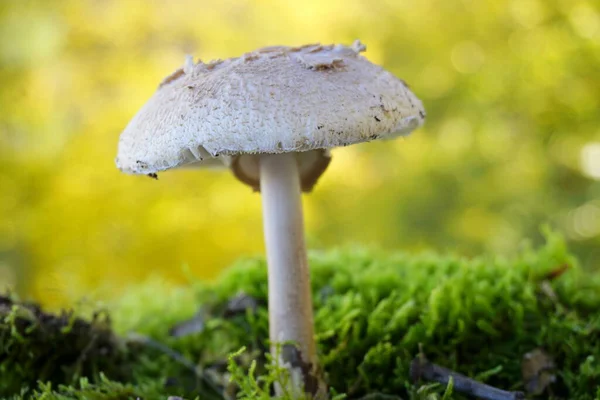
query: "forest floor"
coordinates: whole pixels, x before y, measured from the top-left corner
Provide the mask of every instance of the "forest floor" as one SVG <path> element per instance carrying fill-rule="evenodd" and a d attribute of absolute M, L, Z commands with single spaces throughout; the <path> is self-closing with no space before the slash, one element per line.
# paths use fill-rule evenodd
<path fill-rule="evenodd" d="M 472 259 L 426 253 L 415 255 L 358 249 L 310 253 L 316 331 L 320 357 L 332 395 L 354 399 L 459 399 L 474 398 L 456 374 L 450 384 L 434 382 L 457 372 L 499 389 L 524 392 L 527 397 L 562 399 L 600 399 L 600 276 L 582 270 L 559 237 L 548 232 L 546 244 L 538 249 L 525 248 L 509 260 L 487 255 Z M 228 269 L 215 284 L 194 283 L 185 288 L 175 288 L 155 279 L 131 289 L 115 304 L 91 311 L 79 310 L 54 314 L 10 296 L 0 297 L 0 397 L 11 399 L 166 399 L 171 395 L 189 399 L 269 399 L 271 383 L 286 375 L 267 362 L 268 336 L 266 267 L 263 259 L 245 259 Z"/>

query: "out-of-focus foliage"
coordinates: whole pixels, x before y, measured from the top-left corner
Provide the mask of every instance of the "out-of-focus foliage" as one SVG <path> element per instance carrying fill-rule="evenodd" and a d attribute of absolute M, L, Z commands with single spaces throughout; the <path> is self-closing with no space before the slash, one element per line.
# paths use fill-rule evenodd
<path fill-rule="evenodd" d="M 539 224 L 549 222 L 565 233 L 586 267 L 598 268 L 600 249 L 600 7 L 593 0 L 421 0 L 345 1 L 207 0 L 2 0 L 0 8 L 0 281 L 52 304 L 63 304 L 95 289 L 98 296 L 112 296 L 129 283 L 155 272 L 174 280 L 183 278 L 181 265 L 188 264 L 192 274 L 207 278 L 241 254 L 262 252 L 260 198 L 226 172 L 178 171 L 162 174 L 159 181 L 119 174 L 113 163 L 119 133 L 164 77 L 182 64 L 185 52 L 205 60 L 234 56 L 262 45 L 349 42 L 358 37 L 368 45 L 366 56 L 404 78 L 424 102 L 429 116 L 425 127 L 408 139 L 355 146 L 333 152 L 333 163 L 312 194 L 306 197 L 307 226 L 311 248 L 358 242 L 411 250 L 434 247 L 469 255 L 484 249 L 504 254 L 514 251 L 523 236 L 538 239 Z"/>

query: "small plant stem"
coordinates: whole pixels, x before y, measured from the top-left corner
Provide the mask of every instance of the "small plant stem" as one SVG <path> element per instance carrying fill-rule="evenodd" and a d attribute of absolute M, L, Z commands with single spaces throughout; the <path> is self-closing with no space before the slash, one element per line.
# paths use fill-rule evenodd
<path fill-rule="evenodd" d="M 198 378 L 208 385 L 215 393 L 220 394 L 222 393 L 222 389 L 210 378 L 204 373 L 200 367 L 188 359 L 182 354 L 172 349 L 166 345 L 144 335 L 135 333 L 128 333 L 127 339 L 132 342 L 136 342 L 163 353 L 193 373 Z"/>
<path fill-rule="evenodd" d="M 414 382 L 422 380 L 447 384 L 452 376 L 455 391 L 474 397 L 486 400 L 514 400 L 525 399 L 524 393 L 512 391 L 505 391 L 482 383 L 438 365 L 431 363 L 424 357 L 420 355 L 413 360 L 411 364 L 411 377 Z"/>

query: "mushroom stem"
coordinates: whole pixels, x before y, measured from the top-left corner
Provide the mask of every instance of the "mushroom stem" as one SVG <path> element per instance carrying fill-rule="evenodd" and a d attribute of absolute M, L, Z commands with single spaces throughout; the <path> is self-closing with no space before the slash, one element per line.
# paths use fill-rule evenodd
<path fill-rule="evenodd" d="M 294 152 L 293 153 L 260 155 L 260 187 L 262 199 L 263 215 L 268 268 L 269 302 L 268 300 L 270 330 L 271 352 L 291 373 L 294 389 L 300 388 L 316 397 L 318 392 L 322 393 L 323 385 L 318 377 L 316 349 L 314 339 L 312 303 L 309 272 L 306 252 L 299 172 L 296 158 Z M 287 389 L 278 387 L 278 392 Z"/>

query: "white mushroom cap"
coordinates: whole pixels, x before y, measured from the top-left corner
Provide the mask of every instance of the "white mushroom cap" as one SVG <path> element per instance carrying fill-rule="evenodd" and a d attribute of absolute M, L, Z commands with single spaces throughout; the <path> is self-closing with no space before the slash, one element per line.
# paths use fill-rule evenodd
<path fill-rule="evenodd" d="M 121 135 L 116 163 L 123 172 L 138 174 L 151 174 L 176 167 L 228 165 L 232 168 L 236 177 L 258 190 L 259 182 L 257 154 L 296 152 L 301 175 L 302 189 L 308 192 L 329 164 L 328 149 L 376 139 L 406 135 L 423 123 L 425 116 L 423 105 L 404 82 L 360 55 L 366 47 L 357 40 L 352 46 L 334 45 L 308 45 L 300 47 L 266 47 L 236 58 L 196 64 L 188 57 L 184 66 L 165 79 L 153 96 L 134 117 Z"/>

